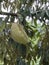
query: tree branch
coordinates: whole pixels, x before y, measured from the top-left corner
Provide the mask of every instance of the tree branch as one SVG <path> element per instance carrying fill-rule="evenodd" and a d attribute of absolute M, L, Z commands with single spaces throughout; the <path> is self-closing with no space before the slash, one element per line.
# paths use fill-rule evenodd
<path fill-rule="evenodd" d="M 16 13 L 10 13 L 4 12 L 0 12 L 1 15 L 9 15 L 18 17 L 18 14 Z M 37 12 L 32 13 L 32 16 L 35 16 L 36 14 L 41 12 L 41 10 L 39 11 L 35 11 Z"/>
<path fill-rule="evenodd" d="M 10 13 L 4 12 L 0 12 L 1 15 L 9 15 L 18 17 L 17 13 Z"/>

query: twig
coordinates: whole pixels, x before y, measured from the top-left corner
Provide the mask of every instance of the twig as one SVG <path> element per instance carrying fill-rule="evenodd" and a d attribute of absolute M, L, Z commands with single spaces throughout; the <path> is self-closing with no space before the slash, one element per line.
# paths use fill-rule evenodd
<path fill-rule="evenodd" d="M 1 15 L 9 15 L 18 17 L 19 12 L 18 14 L 16 13 L 12 13 L 4 12 L 0 12 Z M 41 10 L 37 11 L 36 11 L 32 13 L 32 16 L 35 16 L 36 14 L 41 12 Z"/>
<path fill-rule="evenodd" d="M 4 12 L 0 12 L 1 15 L 9 15 L 18 17 L 17 13 L 10 13 Z"/>

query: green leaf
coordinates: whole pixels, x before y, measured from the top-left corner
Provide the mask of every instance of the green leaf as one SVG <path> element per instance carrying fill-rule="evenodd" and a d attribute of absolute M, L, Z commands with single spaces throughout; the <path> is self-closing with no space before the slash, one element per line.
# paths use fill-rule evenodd
<path fill-rule="evenodd" d="M 37 19 L 34 19 L 34 23 L 36 27 L 37 25 Z"/>
<path fill-rule="evenodd" d="M 0 32 L 2 32 L 5 27 L 5 22 L 2 22 L 1 26 L 0 24 Z"/>

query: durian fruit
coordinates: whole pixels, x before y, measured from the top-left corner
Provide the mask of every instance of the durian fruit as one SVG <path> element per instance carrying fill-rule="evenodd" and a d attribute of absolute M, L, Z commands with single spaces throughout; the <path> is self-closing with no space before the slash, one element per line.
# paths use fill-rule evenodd
<path fill-rule="evenodd" d="M 20 23 L 16 22 L 14 22 L 13 24 L 12 22 L 11 29 L 11 37 L 14 41 L 19 43 L 22 44 L 26 45 L 26 44 L 30 42 L 29 38 L 27 34 L 24 29 L 24 28 Z"/>

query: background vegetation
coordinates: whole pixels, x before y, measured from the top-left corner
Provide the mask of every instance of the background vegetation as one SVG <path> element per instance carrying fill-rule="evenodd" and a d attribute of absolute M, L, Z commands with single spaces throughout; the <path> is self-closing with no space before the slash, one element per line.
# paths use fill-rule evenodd
<path fill-rule="evenodd" d="M 11 65 L 49 65 L 49 0 L 0 0 L 0 65 L 2 64 L 3 65 L 8 65 L 6 64 Z M 26 46 L 20 44 L 11 39 L 9 35 L 10 25 L 11 23 L 17 20 L 18 18 L 21 24 L 23 24 L 24 27 L 27 34 L 28 35 L 31 42 L 31 46 L 29 45 L 27 46 L 28 50 L 27 51 Z M 28 55 L 26 58 L 27 53 Z"/>

